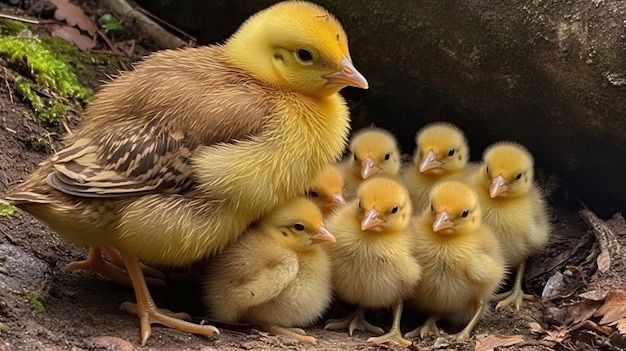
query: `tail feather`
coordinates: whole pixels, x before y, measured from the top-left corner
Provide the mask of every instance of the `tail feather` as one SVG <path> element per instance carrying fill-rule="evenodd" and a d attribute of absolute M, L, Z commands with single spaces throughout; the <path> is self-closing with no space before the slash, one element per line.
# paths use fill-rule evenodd
<path fill-rule="evenodd" d="M 19 207 L 20 204 L 28 204 L 35 203 L 46 204 L 54 202 L 48 195 L 30 192 L 22 191 L 23 192 L 18 192 L 8 195 L 4 199 L 0 199 L 0 203 L 6 203 L 4 204 L 14 205 Z"/>

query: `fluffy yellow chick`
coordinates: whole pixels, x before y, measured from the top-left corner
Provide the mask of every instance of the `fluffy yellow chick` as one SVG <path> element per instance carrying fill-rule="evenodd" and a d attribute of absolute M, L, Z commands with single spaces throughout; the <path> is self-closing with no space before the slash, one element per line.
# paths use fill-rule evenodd
<path fill-rule="evenodd" d="M 416 148 L 412 163 L 407 165 L 402 169 L 401 178 L 407 187 L 416 213 L 420 213 L 428 205 L 429 193 L 436 182 L 443 180 L 451 180 L 463 176 L 470 157 L 470 153 L 464 133 L 458 127 L 446 122 L 435 122 L 425 126 L 416 133 Z"/>
<path fill-rule="evenodd" d="M 214 317 L 224 322 L 239 322 L 243 321 L 253 323 L 274 334 L 295 336 L 298 340 L 315 344 L 315 338 L 307 335 L 300 329 L 292 328 L 308 326 L 321 317 L 331 302 L 332 296 L 331 271 L 329 258 L 319 243 L 334 242 L 336 238 L 323 227 L 322 214 L 317 205 L 307 198 L 296 198 L 263 216 L 259 223 L 247 230 L 238 241 L 210 260 L 205 271 L 209 274 L 204 278 L 204 298 Z"/>
<path fill-rule="evenodd" d="M 367 340 L 371 342 L 380 343 L 391 341 L 406 345 L 411 343 L 400 334 L 400 321 L 403 305 L 403 300 L 411 295 L 421 275 L 421 267 L 411 254 L 410 235 L 409 227 L 412 209 L 407 191 L 401 184 L 383 175 L 364 181 L 357 191 L 357 198 L 341 208 L 327 220 L 327 226 L 336 238 L 337 242 L 327 248 L 333 268 L 333 283 L 337 295 L 344 300 L 359 306 L 353 314 L 341 319 L 329 320 L 324 329 L 348 329 L 350 336 L 356 328 L 363 329 L 379 335 L 384 333 L 382 329 L 367 322 L 364 316 L 365 308 L 382 308 L 393 307 L 393 325 L 387 334 Z"/>
<path fill-rule="evenodd" d="M 330 214 L 345 204 L 345 200 L 343 196 L 344 181 L 341 172 L 337 166 L 333 164 L 334 165 L 328 165 L 323 171 L 319 173 L 314 182 L 308 190 L 307 194 L 320 208 L 325 216 Z"/>
<path fill-rule="evenodd" d="M 455 324 L 466 324 L 463 330 L 455 336 L 460 339 L 469 338 L 474 327 L 484 312 L 485 307 L 505 274 L 505 261 L 496 236 L 488 226 L 482 223 L 480 205 L 476 194 L 469 186 L 457 181 L 442 181 L 433 188 L 430 194 L 431 207 L 423 210 L 416 220 L 413 236 L 413 249 L 416 258 L 423 266 L 422 280 L 418 285 L 411 300 L 418 309 L 431 314 L 425 324 L 406 334 L 407 339 L 425 335 L 430 332 L 438 332 L 436 324 L 440 318 L 445 317 Z"/>
<path fill-rule="evenodd" d="M 348 199 L 353 199 L 356 195 L 356 190 L 363 181 L 374 175 L 381 174 L 392 176 L 396 176 L 399 172 L 401 164 L 400 153 L 396 139 L 391 133 L 383 129 L 370 127 L 362 129 L 354 134 L 350 141 L 349 148 L 349 154 L 341 164 L 343 174 L 345 183 L 344 196 Z"/>
<path fill-rule="evenodd" d="M 513 304 L 516 310 L 520 309 L 524 299 L 533 299 L 532 295 L 525 295 L 521 286 L 527 258 L 542 249 L 547 243 L 550 230 L 546 203 L 539 189 L 534 182 L 533 156 L 523 146 L 513 142 L 504 141 L 496 143 L 487 148 L 483 156 L 482 166 L 475 174 L 473 179 L 481 204 L 484 209 L 484 220 L 493 227 L 502 245 L 510 266 L 515 269 L 515 278 L 512 290 L 496 297 L 500 301 L 496 306 L 496 310 Z"/>
<path fill-rule="evenodd" d="M 156 308 L 146 287 L 139 261 L 169 265 L 184 265 L 222 250 L 264 213 L 291 198 L 305 193 L 317 173 L 340 157 L 345 147 L 349 130 L 348 108 L 338 91 L 348 85 L 367 89 L 367 81 L 352 65 L 345 32 L 334 16 L 319 6 L 303 1 L 280 2 L 250 17 L 224 44 L 164 51 L 150 55 L 131 72 L 127 72 L 102 87 L 86 110 L 83 122 L 66 141 L 66 148 L 42 163 L 7 199 L 44 222 L 65 238 L 84 245 L 115 247 L 122 256 L 137 299 L 137 305 L 125 304 L 124 309 L 137 312 L 141 326 L 141 344 L 145 344 L 151 332 L 150 323 L 156 323 L 192 333 L 211 335 L 218 329 L 205 325 L 201 326 L 171 318 Z"/>

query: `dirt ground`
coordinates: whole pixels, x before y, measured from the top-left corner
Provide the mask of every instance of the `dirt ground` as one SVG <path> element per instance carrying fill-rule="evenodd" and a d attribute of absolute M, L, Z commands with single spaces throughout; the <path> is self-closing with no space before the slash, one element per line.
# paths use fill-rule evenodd
<path fill-rule="evenodd" d="M 370 335 L 358 331 L 350 338 L 347 333 L 324 331 L 319 324 L 306 330 L 320 342 L 317 346 L 299 344 L 287 338 L 271 336 L 252 328 L 223 327 L 220 334 L 209 339 L 159 327 L 153 327 L 152 336 L 145 347 L 139 346 L 139 324 L 137 318 L 118 311 L 121 302 L 134 300 L 133 291 L 90 273 L 68 272 L 63 269 L 66 263 L 86 257 L 86 249 L 64 241 L 28 214 L 0 217 L 0 351 L 19 350 L 256 350 L 268 349 L 363 350 L 404 349 L 396 345 L 371 345 L 365 341 Z M 612 277 L 623 276 L 623 266 L 618 266 L 612 275 L 596 276 L 595 260 L 599 247 L 594 235 L 578 214 L 578 204 L 572 200 L 563 181 L 550 185 L 553 229 L 549 245 L 528 263 L 524 283 L 527 291 L 541 297 L 547 281 L 557 272 L 566 273 L 568 291 L 554 298 L 525 303 L 522 310 L 516 313 L 509 310 L 488 313 L 477 326 L 474 339 L 460 343 L 445 336 L 459 330 L 442 323 L 443 335 L 415 341 L 410 350 L 474 350 L 478 341 L 488 336 L 520 338 L 509 347 L 503 342 L 497 345 L 499 350 L 540 350 L 619 349 L 601 336 L 596 342 L 577 341 L 569 336 L 558 337 L 559 333 L 573 324 L 567 316 L 572 307 L 581 301 L 579 295 L 594 287 L 624 288 L 623 282 Z M 51 134 L 33 121 L 31 108 L 23 102 L 8 83 L 0 78 L 0 197 L 5 194 L 59 146 L 61 135 Z M 189 312 L 198 323 L 206 312 L 199 302 L 198 287 L 193 283 L 169 280 L 167 287 L 150 289 L 157 305 L 168 309 Z M 30 1 L 24 11 L 0 2 L 0 12 L 22 16 L 37 15 L 39 1 Z M 408 331 L 423 322 L 426 317 L 406 308 L 402 329 Z M 93 66 L 93 78 L 82 80 L 94 89 L 105 77 L 103 67 Z M 389 311 L 371 311 L 371 319 L 388 328 L 391 319 Z M 88 15 L 102 14 L 104 10 L 88 0 L 80 3 Z M 619 216 L 608 222 L 620 234 L 624 234 L 623 218 Z M 337 304 L 328 315 L 339 315 L 347 307 Z M 137 47 L 146 42 L 137 37 Z M 10 69 L 1 59 L 2 69 Z M 132 27 L 126 35 L 132 38 Z"/>

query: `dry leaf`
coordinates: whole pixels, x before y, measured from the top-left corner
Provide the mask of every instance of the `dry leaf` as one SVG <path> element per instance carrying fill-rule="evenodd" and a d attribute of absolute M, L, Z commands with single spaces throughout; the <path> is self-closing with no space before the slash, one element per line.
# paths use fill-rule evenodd
<path fill-rule="evenodd" d="M 551 331 L 547 331 L 547 336 L 542 339 L 548 341 L 553 341 L 559 343 L 563 341 L 568 335 L 568 330 L 566 329 L 558 329 L 560 330 Z"/>
<path fill-rule="evenodd" d="M 613 324 L 616 324 L 617 328 L 622 335 L 626 335 L 626 318 L 623 318 L 618 320 Z"/>
<path fill-rule="evenodd" d="M 594 314 L 594 316 L 603 316 L 599 323 L 600 324 L 607 324 L 612 323 L 618 320 L 626 317 L 626 291 L 618 289 L 609 292 L 606 297 L 604 303 Z"/>
<path fill-rule="evenodd" d="M 579 297 L 594 301 L 601 301 L 605 299 L 607 295 L 607 291 L 601 290 L 590 290 L 592 291 L 587 291 L 583 293 L 579 294 Z"/>
<path fill-rule="evenodd" d="M 97 27 L 91 19 L 85 15 L 81 8 L 73 4 L 69 3 L 69 0 L 48 0 L 57 7 L 54 15 L 57 20 L 61 21 L 65 20 L 70 26 L 76 26 L 82 30 L 88 32 L 92 37 L 96 35 L 97 31 Z"/>
<path fill-rule="evenodd" d="M 535 322 L 530 322 L 529 325 L 532 334 L 533 333 L 538 334 L 542 334 L 546 332 L 541 326 L 539 323 Z"/>
<path fill-rule="evenodd" d="M 86 51 L 94 47 L 97 43 L 93 39 L 81 34 L 79 30 L 73 27 L 62 25 L 53 25 L 49 27 L 52 36 L 60 38 L 73 43 L 82 51 Z"/>
<path fill-rule="evenodd" d="M 492 334 L 487 335 L 483 334 L 476 337 L 475 351 L 484 351 L 493 349 L 497 347 L 502 347 L 514 345 L 524 341 L 524 337 L 520 335 L 508 336 L 499 336 Z"/>

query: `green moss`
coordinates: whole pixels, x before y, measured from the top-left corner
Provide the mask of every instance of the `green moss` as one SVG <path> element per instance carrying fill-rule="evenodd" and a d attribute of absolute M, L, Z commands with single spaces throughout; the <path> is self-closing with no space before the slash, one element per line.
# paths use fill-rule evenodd
<path fill-rule="evenodd" d="M 4 332 L 5 326 L 4 324 L 0 322 L 0 332 L 1 334 L 3 330 Z"/>
<path fill-rule="evenodd" d="M 17 214 L 18 213 L 17 208 L 13 206 L 8 204 L 0 203 L 0 216 L 13 216 Z"/>
<path fill-rule="evenodd" d="M 30 290 L 24 290 L 24 295 L 27 301 L 35 311 L 40 313 L 44 311 L 45 309 L 42 303 L 39 299 L 39 295 L 38 292 Z"/>
<path fill-rule="evenodd" d="M 92 64 L 105 66 L 108 74 L 116 74 L 120 68 L 118 60 L 113 56 L 109 55 L 97 54 L 82 51 L 77 49 L 75 45 L 62 39 L 50 36 L 42 37 L 42 43 L 50 49 L 60 61 L 66 62 L 73 66 L 80 75 L 90 76 L 92 75 L 91 71 L 87 69 L 86 65 L 90 65 Z"/>
<path fill-rule="evenodd" d="M 19 21 L 10 20 L 6 19 L 0 19 L 0 33 L 4 35 L 16 35 L 21 32 L 25 29 L 28 29 L 32 31 L 35 30 L 33 26 L 31 26 Z"/>

